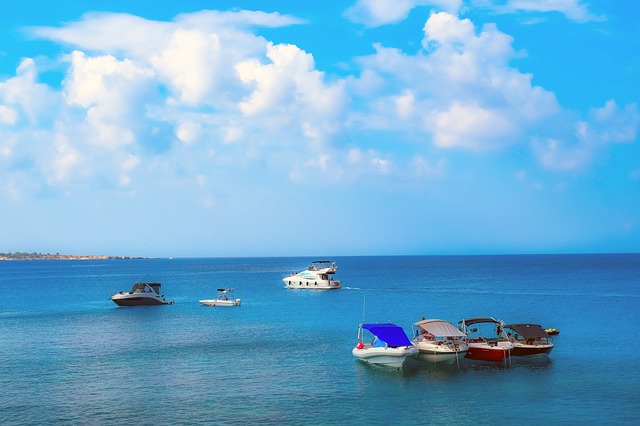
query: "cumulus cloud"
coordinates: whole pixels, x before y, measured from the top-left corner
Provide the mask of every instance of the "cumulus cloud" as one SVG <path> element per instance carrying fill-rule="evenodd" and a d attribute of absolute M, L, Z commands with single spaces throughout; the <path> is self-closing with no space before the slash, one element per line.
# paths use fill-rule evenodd
<path fill-rule="evenodd" d="M 448 13 L 440 12 L 431 15 L 424 26 L 423 52 L 413 55 L 404 54 L 398 49 L 376 46 L 376 54 L 360 59 L 363 70 L 361 80 L 350 81 L 350 86 L 357 87 L 367 80 L 368 91 L 379 96 L 381 100 L 370 104 L 370 110 L 360 114 L 361 125 L 377 129 L 398 129 L 398 123 L 402 123 L 402 129 L 422 132 L 425 139 L 442 148 L 460 148 L 478 151 L 495 149 L 522 142 L 520 138 L 524 131 L 540 125 L 542 120 L 555 114 L 560 110 L 554 94 L 532 84 L 531 75 L 521 73 L 508 63 L 518 55 L 512 47 L 513 39 L 498 30 L 495 25 L 487 24 L 479 32 L 469 19 L 461 19 Z"/>
<path fill-rule="evenodd" d="M 251 91 L 240 103 L 240 110 L 247 116 L 266 116 L 271 118 L 270 122 L 279 127 L 288 126 L 292 123 L 300 123 L 302 133 L 315 142 L 337 131 L 339 117 L 346 100 L 342 83 L 324 84 L 323 73 L 316 70 L 312 56 L 293 45 L 275 45 L 268 42 L 266 56 L 270 62 L 264 63 L 255 59 L 244 61 L 237 64 L 236 69 L 239 78 Z"/>
<path fill-rule="evenodd" d="M 71 65 L 64 83 L 66 101 L 72 106 L 80 106 L 86 111 L 85 119 L 91 133 L 88 142 L 101 145 L 108 148 L 113 148 L 133 143 L 136 139 L 134 128 L 142 117 L 141 104 L 152 84 L 153 73 L 149 70 L 142 68 L 130 60 L 118 60 L 112 56 L 87 57 L 84 53 L 75 50 L 71 55 Z"/>
<path fill-rule="evenodd" d="M 38 73 L 34 59 L 27 58 L 22 60 L 16 71 L 16 76 L 0 82 L 0 120 L 6 124 L 16 124 L 21 117 L 28 121 L 31 124 L 36 124 L 41 120 L 45 119 L 50 116 L 51 109 L 58 100 L 56 94 L 48 86 L 37 81 Z"/>
<path fill-rule="evenodd" d="M 165 49 L 159 55 L 151 57 L 151 62 L 159 77 L 168 83 L 178 95 L 179 101 L 189 105 L 197 105 L 210 96 L 215 84 L 215 79 L 211 77 L 217 75 L 221 53 L 220 39 L 214 34 L 206 34 L 196 30 L 186 30 L 178 29 L 172 35 Z"/>
<path fill-rule="evenodd" d="M 241 11 L 226 12 L 203 11 L 179 15 L 171 21 L 154 21 L 126 14 L 110 13 L 89 13 L 77 21 L 58 27 L 31 27 L 26 30 L 31 36 L 56 42 L 73 49 L 61 59 L 65 74 L 61 88 L 38 84 L 34 60 L 25 58 L 12 79 L 0 80 L 0 125 L 12 126 L 49 117 L 36 138 L 6 130 L 0 148 L 6 164 L 31 164 L 47 186 L 67 186 L 93 179 L 127 187 L 146 170 L 163 170 L 165 174 L 199 173 L 210 168 L 212 161 L 221 168 L 234 163 L 233 156 L 241 152 L 246 162 L 265 161 L 272 155 L 274 167 L 287 157 L 290 147 L 302 158 L 321 157 L 332 137 L 339 131 L 347 98 L 342 80 L 326 83 L 324 73 L 317 70 L 312 55 L 291 44 L 275 44 L 253 33 L 258 26 L 272 28 L 304 24 L 304 20 L 277 13 Z M 327 173 L 326 158 L 314 167 L 320 174 Z M 43 141 L 39 150 L 34 147 L 34 140 Z"/>

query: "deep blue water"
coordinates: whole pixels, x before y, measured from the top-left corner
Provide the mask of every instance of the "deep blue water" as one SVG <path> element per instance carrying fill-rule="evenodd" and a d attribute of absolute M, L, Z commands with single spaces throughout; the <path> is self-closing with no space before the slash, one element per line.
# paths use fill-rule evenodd
<path fill-rule="evenodd" d="M 599 255 L 367 257 L 335 257 L 344 288 L 337 291 L 286 290 L 280 278 L 306 267 L 312 258 L 166 259 L 95 261 L 36 261 L 0 262 L 0 424 L 260 424 L 542 424 L 634 424 L 640 416 L 640 345 L 635 328 L 640 322 L 640 255 Z M 453 321 L 486 314 L 510 322 L 532 322 L 561 330 L 548 362 L 513 362 L 510 367 L 463 362 L 460 366 L 436 366 L 408 361 L 403 371 L 361 364 L 351 356 L 359 322 L 394 322 L 410 333 L 412 324 L 423 316 Z M 135 281 L 161 281 L 164 295 L 174 306 L 119 308 L 108 299 L 112 294 L 129 289 Z M 234 287 L 243 305 L 237 308 L 201 307 L 198 299 L 215 297 L 217 287 Z"/>

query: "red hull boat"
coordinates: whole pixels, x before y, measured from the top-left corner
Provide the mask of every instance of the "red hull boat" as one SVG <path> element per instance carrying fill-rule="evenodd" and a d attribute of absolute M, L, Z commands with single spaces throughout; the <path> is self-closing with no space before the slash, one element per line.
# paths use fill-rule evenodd
<path fill-rule="evenodd" d="M 465 358 L 482 361 L 501 362 L 509 360 L 514 344 L 510 342 L 504 331 L 504 326 L 502 322 L 490 317 L 481 317 L 477 318 L 465 319 L 459 322 L 459 327 L 467 337 L 468 341 L 468 349 Z"/>
<path fill-rule="evenodd" d="M 501 362 L 510 355 L 510 349 L 505 347 L 495 345 L 493 346 L 486 342 L 468 342 L 469 347 L 465 357 L 469 359 L 497 362 Z"/>

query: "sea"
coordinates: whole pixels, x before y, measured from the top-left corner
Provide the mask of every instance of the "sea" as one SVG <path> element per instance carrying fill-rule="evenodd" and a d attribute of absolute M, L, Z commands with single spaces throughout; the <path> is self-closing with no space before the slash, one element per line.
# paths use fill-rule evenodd
<path fill-rule="evenodd" d="M 281 279 L 305 268 L 316 258 L 195 258 L 0 262 L 0 425 L 237 425 L 241 424 L 346 425 L 622 424 L 637 424 L 640 414 L 640 340 L 636 329 L 640 324 L 640 254 L 582 254 L 576 255 L 375 256 L 334 257 L 343 288 L 329 291 L 286 289 Z M 360 322 L 394 322 L 411 335 L 413 324 L 423 317 L 457 322 L 475 316 L 491 316 L 509 323 L 536 323 L 559 331 L 550 357 L 533 360 L 513 360 L 507 365 L 466 360 L 444 366 L 409 358 L 401 370 L 365 364 L 352 356 Z M 161 282 L 163 294 L 173 305 L 119 308 L 108 298 L 119 291 L 127 291 L 138 281 Z M 216 288 L 233 288 L 232 298 L 241 298 L 240 307 L 207 307 L 198 300 L 218 297 Z"/>

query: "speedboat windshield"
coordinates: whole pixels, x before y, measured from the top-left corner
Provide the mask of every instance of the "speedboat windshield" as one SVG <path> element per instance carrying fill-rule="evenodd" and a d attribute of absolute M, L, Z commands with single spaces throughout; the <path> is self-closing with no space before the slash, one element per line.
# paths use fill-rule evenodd
<path fill-rule="evenodd" d="M 149 293 L 153 292 L 159 294 L 160 292 L 160 286 L 162 286 L 158 283 L 136 283 L 133 287 L 132 292 L 135 293 Z"/>

